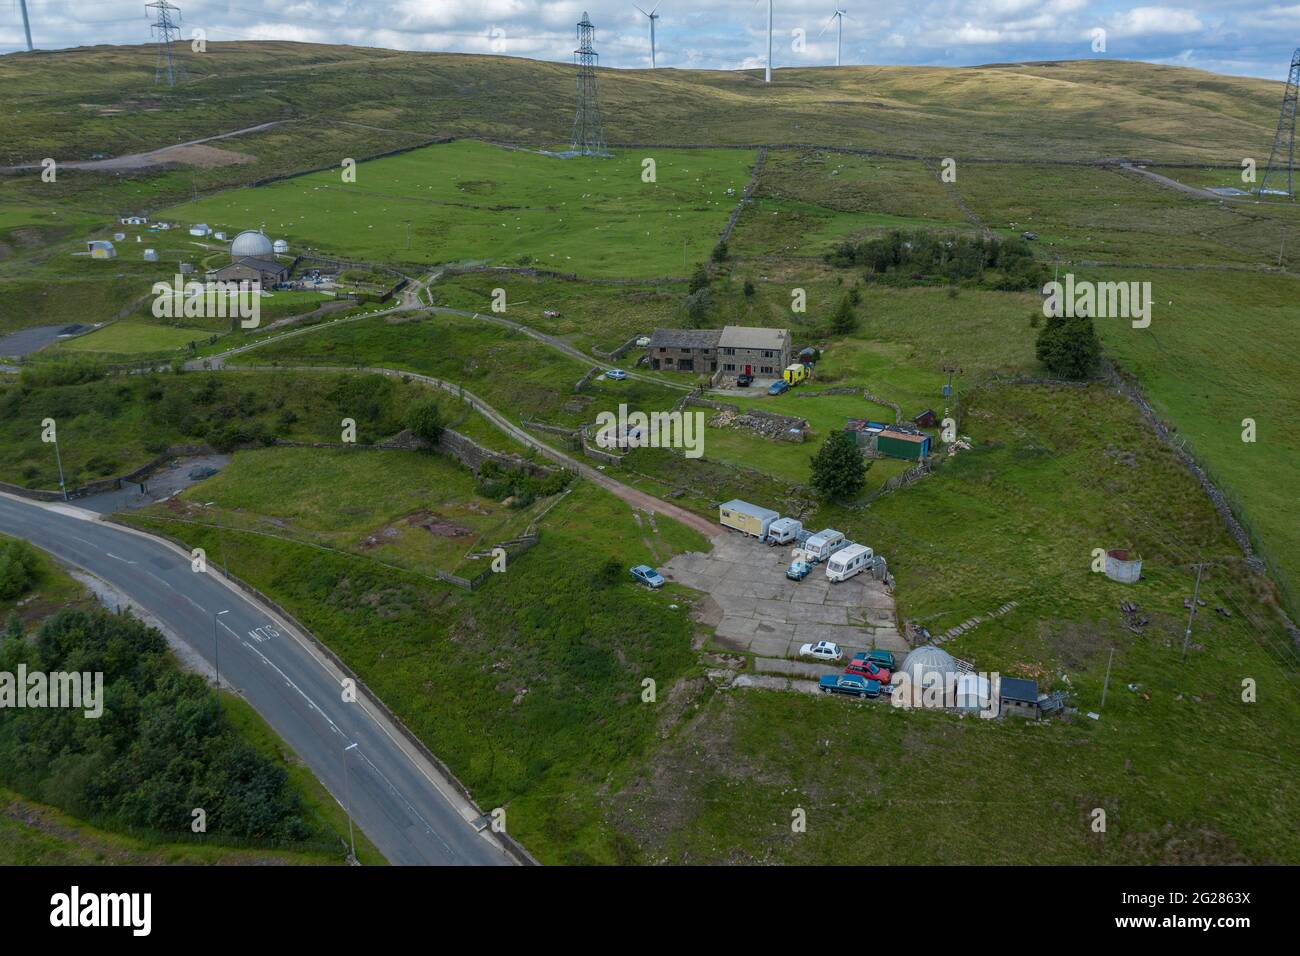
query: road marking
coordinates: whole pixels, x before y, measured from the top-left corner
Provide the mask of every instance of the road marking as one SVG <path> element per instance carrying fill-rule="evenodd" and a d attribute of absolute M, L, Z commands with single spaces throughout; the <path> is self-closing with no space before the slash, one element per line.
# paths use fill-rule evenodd
<path fill-rule="evenodd" d="M 109 557 L 121 561 L 130 565 L 135 565 L 138 563 L 135 561 L 129 560 L 116 555 L 111 552 L 104 552 Z"/>

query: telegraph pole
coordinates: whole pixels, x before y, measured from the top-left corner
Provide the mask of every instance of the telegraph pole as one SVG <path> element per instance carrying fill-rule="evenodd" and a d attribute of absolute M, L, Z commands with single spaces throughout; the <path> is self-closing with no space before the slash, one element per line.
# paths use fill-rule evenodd
<path fill-rule="evenodd" d="M 1111 671 L 1111 665 L 1113 661 L 1114 648 L 1112 647 L 1109 652 L 1107 668 L 1105 678 L 1099 711 L 1103 708 L 1106 699 Z"/>
<path fill-rule="evenodd" d="M 62 497 L 65 502 L 69 500 L 65 482 L 64 472 L 61 460 L 61 455 L 56 431 L 54 443 L 56 454 L 56 461 L 59 473 L 59 485 Z"/>
<path fill-rule="evenodd" d="M 1193 596 L 1191 602 L 1182 650 L 1181 660 L 1185 662 L 1188 644 L 1192 631 L 1192 622 L 1197 609 L 1197 603 L 1199 592 L 1199 587 L 1203 566 L 1202 564 L 1197 564 L 1197 576 Z"/>

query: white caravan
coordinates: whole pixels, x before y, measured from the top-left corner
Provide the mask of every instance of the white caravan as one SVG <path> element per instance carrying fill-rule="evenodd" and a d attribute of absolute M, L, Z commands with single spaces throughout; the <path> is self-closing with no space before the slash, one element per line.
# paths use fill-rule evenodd
<path fill-rule="evenodd" d="M 850 543 L 849 545 L 834 553 L 827 563 L 826 576 L 833 583 L 841 582 L 865 570 L 871 566 L 873 555 L 872 549 L 864 545 Z"/>
<path fill-rule="evenodd" d="M 805 559 L 813 563 L 817 563 L 827 559 L 836 551 L 844 546 L 845 539 L 843 534 L 833 529 L 826 529 L 813 535 L 806 540 L 800 550 L 804 553 Z"/>

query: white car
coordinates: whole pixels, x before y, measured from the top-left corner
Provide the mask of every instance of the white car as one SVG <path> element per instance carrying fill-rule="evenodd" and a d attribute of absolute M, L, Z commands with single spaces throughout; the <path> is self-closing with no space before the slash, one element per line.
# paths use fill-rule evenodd
<path fill-rule="evenodd" d="M 811 657 L 826 661 L 840 661 L 843 655 L 841 648 L 837 644 L 827 641 L 820 641 L 814 644 L 810 643 L 803 644 L 800 650 L 800 656 Z"/>

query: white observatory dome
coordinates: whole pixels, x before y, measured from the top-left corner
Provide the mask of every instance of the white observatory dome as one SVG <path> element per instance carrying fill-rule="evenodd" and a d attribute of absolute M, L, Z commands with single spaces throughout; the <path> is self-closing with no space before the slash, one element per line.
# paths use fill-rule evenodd
<path fill-rule="evenodd" d="M 948 706 L 948 687 L 949 675 L 955 675 L 959 670 L 955 661 L 949 654 L 936 646 L 927 644 L 916 648 L 907 655 L 900 669 L 910 683 L 910 699 L 905 702 L 915 706 L 924 706 L 925 688 L 930 688 L 937 697 L 934 702 L 940 706 Z"/>
<path fill-rule="evenodd" d="M 273 252 L 273 246 L 271 240 L 261 232 L 251 230 L 242 232 L 236 236 L 231 245 L 230 250 L 232 258 L 255 257 L 270 257 Z"/>

